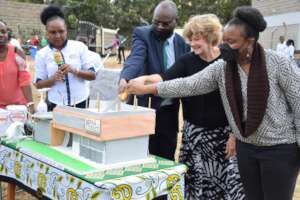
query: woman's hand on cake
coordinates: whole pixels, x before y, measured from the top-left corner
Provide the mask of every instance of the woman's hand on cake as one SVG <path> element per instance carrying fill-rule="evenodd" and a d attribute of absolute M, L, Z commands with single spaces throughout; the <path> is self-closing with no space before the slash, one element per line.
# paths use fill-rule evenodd
<path fill-rule="evenodd" d="M 131 80 L 131 82 L 139 83 L 139 84 L 143 85 L 147 84 L 147 76 L 142 76 L 138 77 L 134 79 Z"/>
<path fill-rule="evenodd" d="M 139 95 L 148 94 L 152 94 L 156 95 L 157 93 L 156 84 L 149 84 L 145 85 L 140 83 L 139 81 L 131 80 L 128 84 L 126 90 L 128 93 L 133 94 Z"/>
<path fill-rule="evenodd" d="M 120 95 L 122 93 L 125 92 L 127 85 L 127 81 L 124 79 L 120 79 L 119 84 L 119 86 L 118 91 Z"/>
<path fill-rule="evenodd" d="M 131 94 L 133 94 L 140 95 L 145 94 L 144 87 L 145 89 L 145 85 L 138 80 L 132 79 L 132 81 L 131 79 L 127 85 L 126 90 L 126 91 Z"/>

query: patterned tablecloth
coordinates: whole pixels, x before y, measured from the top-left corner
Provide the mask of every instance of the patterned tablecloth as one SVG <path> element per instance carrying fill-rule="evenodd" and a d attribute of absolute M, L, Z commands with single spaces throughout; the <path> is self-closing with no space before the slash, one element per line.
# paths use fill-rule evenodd
<path fill-rule="evenodd" d="M 0 177 L 11 178 L 28 187 L 36 191 L 39 196 L 43 196 L 50 199 L 83 200 L 114 199 L 119 200 L 142 199 L 150 199 L 165 194 L 172 200 L 180 200 L 184 199 L 184 175 L 186 171 L 186 166 L 177 163 L 157 157 L 155 157 L 155 162 L 127 167 L 122 167 L 111 170 L 104 170 L 98 169 L 46 145 L 30 140 L 26 140 L 16 143 L 10 143 L 3 141 L 0 147 Z"/>

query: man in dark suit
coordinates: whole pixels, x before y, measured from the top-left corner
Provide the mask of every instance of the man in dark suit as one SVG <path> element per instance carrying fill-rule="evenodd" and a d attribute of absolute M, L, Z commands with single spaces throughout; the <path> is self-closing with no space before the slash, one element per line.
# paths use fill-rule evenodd
<path fill-rule="evenodd" d="M 127 82 L 132 79 L 142 75 L 160 74 L 172 66 L 176 59 L 190 50 L 189 46 L 185 42 L 182 37 L 175 33 L 174 32 L 178 18 L 176 4 L 169 0 L 165 0 L 158 4 L 155 9 L 151 26 L 142 26 L 134 29 L 132 41 L 133 41 L 131 52 L 129 56 L 125 62 L 120 76 L 119 91 L 123 92 Z M 179 103 L 178 99 L 163 99 L 152 95 L 151 106 L 152 108 L 156 109 L 156 117 L 155 134 L 150 136 L 149 143 L 149 152 L 154 155 L 160 156 L 169 159 L 174 160 L 174 154 L 176 149 L 178 129 L 178 119 Z M 147 108 L 149 96 L 147 94 L 142 96 L 138 96 L 138 104 Z"/>

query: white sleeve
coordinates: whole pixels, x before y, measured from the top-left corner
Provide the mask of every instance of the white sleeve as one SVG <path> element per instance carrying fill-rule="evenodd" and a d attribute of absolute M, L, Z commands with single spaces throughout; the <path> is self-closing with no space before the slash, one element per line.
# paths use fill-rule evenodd
<path fill-rule="evenodd" d="M 35 77 L 34 82 L 36 83 L 37 80 L 44 80 L 48 79 L 47 67 L 45 61 L 45 59 L 39 51 L 36 56 L 35 67 Z"/>
<path fill-rule="evenodd" d="M 99 54 L 95 52 L 91 51 L 89 51 L 89 63 L 91 64 L 89 64 L 94 70 L 96 73 L 99 69 L 103 69 L 104 68 L 102 60 Z"/>
<path fill-rule="evenodd" d="M 81 69 L 85 70 L 89 70 L 92 67 L 91 64 L 89 57 L 89 52 L 88 47 L 84 44 L 80 42 L 80 46 L 81 52 L 80 56 L 81 62 Z"/>

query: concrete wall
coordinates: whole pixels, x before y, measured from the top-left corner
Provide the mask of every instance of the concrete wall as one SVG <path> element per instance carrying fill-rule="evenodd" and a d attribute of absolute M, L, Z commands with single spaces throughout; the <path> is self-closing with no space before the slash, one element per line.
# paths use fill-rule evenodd
<path fill-rule="evenodd" d="M 279 40 L 279 36 L 283 35 L 287 39 L 293 39 L 295 42 L 295 48 L 300 50 L 300 0 L 252 0 L 252 6 L 260 10 L 263 14 L 268 25 L 268 28 L 261 34 L 260 41 L 265 48 L 269 48 L 276 49 L 276 46 Z"/>
<path fill-rule="evenodd" d="M 300 0 L 252 0 L 252 6 L 258 8 L 262 12 L 264 16 L 277 15 L 287 13 L 300 11 Z"/>
<path fill-rule="evenodd" d="M 29 34 L 32 30 L 38 30 L 43 31 L 44 29 L 43 25 L 41 24 L 39 16 L 42 9 L 47 5 L 43 4 L 37 4 L 25 3 L 17 2 L 9 0 L 0 0 L 0 19 L 4 20 L 8 25 L 12 29 L 16 36 L 19 36 L 19 31 L 22 30 L 27 30 Z"/>
<path fill-rule="evenodd" d="M 285 36 L 286 39 L 292 39 L 295 41 L 296 49 L 299 49 L 299 44 L 298 44 L 300 40 L 299 37 L 299 24 L 292 24 L 294 25 L 280 26 L 276 26 L 268 27 L 260 36 L 259 42 L 266 48 L 275 49 L 279 41 L 279 36 Z"/>

